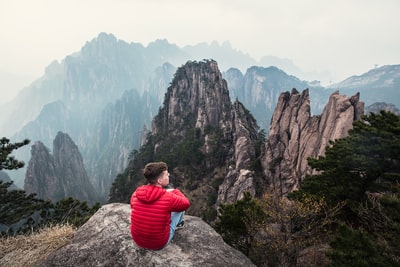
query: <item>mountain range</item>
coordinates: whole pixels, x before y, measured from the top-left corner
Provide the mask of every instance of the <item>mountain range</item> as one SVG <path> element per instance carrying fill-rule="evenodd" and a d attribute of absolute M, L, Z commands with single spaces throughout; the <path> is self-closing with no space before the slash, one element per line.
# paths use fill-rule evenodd
<path fill-rule="evenodd" d="M 360 91 L 360 97 L 367 106 L 380 102 L 395 108 L 400 106 L 399 88 L 400 84 L 400 65 L 388 65 L 368 71 L 362 75 L 350 77 L 342 82 L 324 88 L 317 82 L 304 81 L 274 66 L 257 66 L 255 61 L 245 54 L 232 48 L 229 44 L 218 45 L 214 43 L 210 45 L 202 44 L 180 48 L 163 40 L 157 40 L 146 47 L 137 43 L 129 43 L 118 39 L 112 34 L 100 33 L 97 37 L 85 44 L 79 52 L 66 56 L 62 62 L 53 61 L 46 69 L 45 74 L 23 90 L 14 100 L 0 107 L 0 123 L 1 135 L 7 136 L 16 141 L 27 138 L 33 141 L 39 141 L 46 147 L 50 147 L 58 132 L 67 133 L 76 144 L 82 156 L 88 178 L 97 192 L 107 199 L 110 188 L 117 175 L 123 172 L 132 156 L 132 151 L 137 150 L 144 144 L 146 135 L 150 131 L 152 120 L 161 108 L 168 87 L 178 74 L 176 70 L 188 61 L 194 61 L 205 58 L 213 59 L 222 71 L 222 78 L 226 80 L 231 102 L 237 100 L 252 113 L 259 126 L 268 133 L 272 116 L 281 93 L 297 88 L 301 90 L 309 88 L 311 113 L 320 114 L 332 93 L 339 90 L 341 94 L 353 95 Z M 19 187 L 23 188 L 26 168 L 8 173 Z M 31 157 L 29 148 L 21 148 L 15 156 L 28 163 Z M 244 71 L 244 65 L 251 66 Z"/>
<path fill-rule="evenodd" d="M 299 187 L 304 177 L 312 172 L 307 163 L 308 157 L 316 157 L 324 155 L 328 141 L 346 137 L 355 120 L 359 120 L 364 112 L 364 104 L 359 98 L 359 94 L 349 97 L 335 93 L 331 95 L 321 115 L 311 116 L 309 90 L 305 89 L 301 93 L 296 90 L 281 93 L 274 112 L 268 138 L 264 136 L 251 112 L 238 100 L 231 102 L 227 83 L 220 72 L 216 61 L 206 60 L 199 62 L 191 61 L 178 68 L 171 84 L 168 88 L 162 107 L 152 121 L 152 128 L 140 150 L 134 152 L 126 169 L 115 180 L 110 191 L 110 202 L 128 203 L 134 189 L 145 182 L 142 175 L 142 167 L 149 161 L 163 161 L 168 163 L 172 184 L 182 190 L 192 203 L 188 213 L 201 217 L 209 222 L 216 219 L 216 212 L 219 204 L 232 203 L 243 198 L 246 192 L 255 197 L 260 197 L 267 191 L 272 190 L 279 195 L 286 195 Z"/>

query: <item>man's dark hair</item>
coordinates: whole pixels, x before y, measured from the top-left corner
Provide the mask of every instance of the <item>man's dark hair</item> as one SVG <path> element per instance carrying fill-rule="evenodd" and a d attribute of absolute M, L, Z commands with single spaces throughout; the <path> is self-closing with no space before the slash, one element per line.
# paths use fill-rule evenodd
<path fill-rule="evenodd" d="M 164 162 L 153 162 L 146 164 L 146 165 L 143 170 L 143 174 L 144 176 L 150 184 L 155 184 L 158 178 L 162 172 L 167 170 L 168 168 L 167 164 Z"/>

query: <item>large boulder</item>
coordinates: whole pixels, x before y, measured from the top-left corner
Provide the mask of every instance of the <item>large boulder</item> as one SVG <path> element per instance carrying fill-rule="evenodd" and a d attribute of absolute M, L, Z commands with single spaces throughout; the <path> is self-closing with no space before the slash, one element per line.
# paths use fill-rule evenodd
<path fill-rule="evenodd" d="M 245 255 L 226 244 L 213 228 L 197 217 L 185 215 L 185 226 L 176 232 L 172 242 L 162 250 L 152 251 L 140 248 L 133 243 L 130 233 L 130 208 L 129 204 L 114 203 L 105 205 L 82 226 L 78 230 L 69 244 L 54 252 L 45 261 L 41 262 L 36 266 L 114 266 L 172 266 L 176 267 L 183 266 L 232 266 L 255 266 Z"/>

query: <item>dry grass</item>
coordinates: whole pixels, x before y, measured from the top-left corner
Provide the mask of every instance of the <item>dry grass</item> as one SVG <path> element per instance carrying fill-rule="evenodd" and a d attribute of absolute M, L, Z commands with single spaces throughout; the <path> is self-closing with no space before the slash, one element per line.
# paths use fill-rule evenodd
<path fill-rule="evenodd" d="M 13 237 L 6 237 L 0 238 L 0 266 L 15 267 L 20 266 L 22 267 L 33 266 L 38 262 L 44 259 L 52 252 L 63 246 L 70 241 L 76 231 L 76 228 L 70 225 L 56 225 L 40 230 L 39 232 L 28 235 L 21 235 Z"/>

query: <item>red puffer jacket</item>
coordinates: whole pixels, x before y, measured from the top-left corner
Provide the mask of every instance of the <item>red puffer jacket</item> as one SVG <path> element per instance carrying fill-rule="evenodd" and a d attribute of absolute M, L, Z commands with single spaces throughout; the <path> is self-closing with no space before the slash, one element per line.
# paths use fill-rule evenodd
<path fill-rule="evenodd" d="M 134 241 L 139 247 L 155 250 L 163 248 L 168 241 L 170 232 L 171 212 L 180 212 L 186 210 L 190 205 L 189 201 L 178 189 L 168 192 L 161 187 L 150 185 L 145 185 L 137 188 L 135 192 L 132 195 L 130 203 L 131 207 L 131 234 Z"/>

